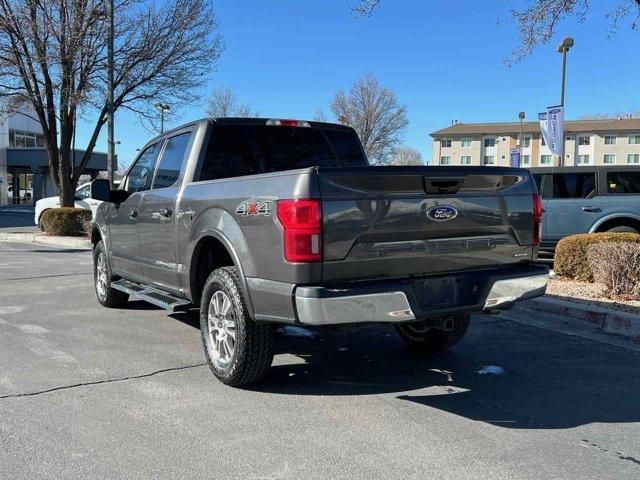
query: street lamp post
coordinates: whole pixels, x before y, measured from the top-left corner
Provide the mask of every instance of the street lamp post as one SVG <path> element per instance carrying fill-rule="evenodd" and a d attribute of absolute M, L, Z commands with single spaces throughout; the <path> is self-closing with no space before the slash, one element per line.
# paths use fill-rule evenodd
<path fill-rule="evenodd" d="M 108 123 L 107 156 L 107 167 L 108 177 L 112 190 L 114 187 L 114 171 L 115 155 L 114 132 L 114 0 L 108 0 L 107 5 L 108 23 L 108 52 L 107 61 L 108 65 L 107 72 L 108 87 L 107 102 Z"/>
<path fill-rule="evenodd" d="M 571 37 L 566 37 L 558 47 L 557 51 L 563 54 L 562 72 L 561 89 L 561 96 L 560 105 L 564 108 L 565 98 L 565 92 L 566 70 L 567 54 L 570 49 L 574 46 L 574 41 Z M 559 160 L 559 166 L 563 166 L 564 162 L 565 143 L 564 134 L 561 140 L 561 154 Z"/>
<path fill-rule="evenodd" d="M 519 112 L 520 128 L 520 129 L 518 141 L 519 153 L 519 159 L 521 165 L 522 163 L 522 140 L 523 126 L 523 122 L 525 118 L 525 113 L 526 112 L 523 111 Z"/>
<path fill-rule="evenodd" d="M 165 112 L 170 110 L 170 106 L 168 104 L 164 104 L 160 102 L 159 102 L 154 105 L 160 112 L 160 134 L 163 134 L 164 130 L 164 114 Z"/>

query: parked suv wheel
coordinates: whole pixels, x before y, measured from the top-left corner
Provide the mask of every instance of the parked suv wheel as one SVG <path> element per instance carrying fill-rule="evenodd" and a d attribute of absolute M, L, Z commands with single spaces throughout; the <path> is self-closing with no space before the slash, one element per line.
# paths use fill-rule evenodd
<path fill-rule="evenodd" d="M 272 325 L 253 321 L 250 317 L 243 297 L 236 267 L 224 267 L 216 270 L 208 277 L 203 290 L 200 311 L 200 323 L 202 340 L 206 358 L 214 375 L 225 384 L 236 387 L 253 383 L 261 379 L 270 368 L 274 353 L 274 333 Z"/>
<path fill-rule="evenodd" d="M 617 226 L 607 230 L 607 232 L 622 233 L 638 233 L 638 231 L 636 228 L 628 226 Z"/>
<path fill-rule="evenodd" d="M 105 250 L 104 243 L 101 241 L 95 245 L 93 252 L 93 262 L 94 284 L 97 297 L 100 304 L 106 307 L 113 308 L 118 308 L 124 306 L 128 300 L 129 295 L 123 292 L 114 289 L 110 286 L 112 277 Z"/>
<path fill-rule="evenodd" d="M 457 344 L 464 336 L 468 328 L 470 321 L 470 315 L 456 315 L 450 318 L 453 322 L 453 326 L 451 330 L 444 330 L 432 328 L 428 328 L 425 321 L 397 324 L 396 329 L 399 335 L 406 344 L 411 348 L 425 352 L 435 352 L 445 350 Z"/>

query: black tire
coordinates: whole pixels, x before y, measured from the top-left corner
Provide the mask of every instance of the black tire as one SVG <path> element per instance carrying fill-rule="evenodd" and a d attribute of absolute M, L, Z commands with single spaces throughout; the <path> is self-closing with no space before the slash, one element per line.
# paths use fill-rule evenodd
<path fill-rule="evenodd" d="M 223 383 L 230 386 L 238 387 L 257 382 L 266 374 L 272 363 L 274 352 L 274 329 L 272 324 L 256 322 L 250 318 L 242 292 L 236 267 L 223 267 L 212 272 L 205 283 L 201 299 L 200 316 L 201 336 L 206 359 L 214 375 Z M 225 302 L 224 298 L 231 303 L 225 310 L 215 302 Z"/>
<path fill-rule="evenodd" d="M 620 233 L 639 233 L 637 229 L 629 226 L 617 226 L 611 228 L 607 230 L 607 232 Z"/>
<path fill-rule="evenodd" d="M 423 352 L 432 353 L 445 350 L 457 344 L 464 336 L 468 328 L 470 321 L 470 315 L 456 315 L 452 317 L 453 323 L 453 329 L 448 331 L 432 328 L 426 330 L 424 322 L 416 322 L 397 324 L 395 327 L 401 339 L 411 348 Z"/>
<path fill-rule="evenodd" d="M 125 305 L 129 299 L 129 295 L 123 292 L 113 289 L 110 285 L 112 277 L 103 242 L 99 241 L 94 247 L 93 252 L 93 264 L 94 286 L 99 303 L 104 306 L 110 308 L 119 308 Z M 99 265 L 104 261 L 104 272 L 100 271 Z M 100 277 L 101 274 L 105 276 Z"/>

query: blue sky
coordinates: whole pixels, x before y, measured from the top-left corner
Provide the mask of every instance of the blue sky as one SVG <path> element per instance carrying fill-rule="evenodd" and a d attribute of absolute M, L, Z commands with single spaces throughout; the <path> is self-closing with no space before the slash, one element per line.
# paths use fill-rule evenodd
<path fill-rule="evenodd" d="M 238 98 L 266 117 L 311 118 L 318 109 L 329 111 L 328 104 L 337 89 L 347 89 L 359 77 L 368 72 L 396 93 L 401 103 L 407 106 L 409 121 L 405 144 L 417 148 L 426 160 L 431 158 L 432 145 L 428 133 L 446 126 L 454 119 L 465 122 L 515 121 L 519 111 L 524 110 L 530 120 L 547 106 L 559 103 L 561 57 L 555 48 L 564 36 L 574 36 L 576 44 L 569 55 L 566 100 L 567 118 L 571 119 L 587 113 L 625 111 L 640 108 L 640 75 L 637 65 L 640 32 L 633 32 L 624 22 L 615 38 L 607 39 L 608 21 L 604 15 L 607 2 L 593 2 L 588 21 L 579 26 L 572 20 L 560 24 L 556 38 L 548 45 L 538 48 L 531 57 L 512 67 L 503 66 L 503 61 L 517 45 L 517 32 L 513 24 L 498 23 L 508 17 L 508 3 L 502 0 L 383 0 L 383 6 L 370 18 L 356 18 L 349 9 L 346 0 L 215 0 L 214 7 L 226 47 L 201 96 L 204 100 L 214 86 L 231 86 Z M 132 113 L 118 112 L 116 118 L 117 153 L 122 163 L 131 162 L 140 146 L 153 136 Z M 205 115 L 204 101 L 168 123 L 174 126 Z M 79 124 L 78 145 L 85 144 L 89 134 L 88 126 Z M 97 148 L 106 152 L 105 128 Z"/>

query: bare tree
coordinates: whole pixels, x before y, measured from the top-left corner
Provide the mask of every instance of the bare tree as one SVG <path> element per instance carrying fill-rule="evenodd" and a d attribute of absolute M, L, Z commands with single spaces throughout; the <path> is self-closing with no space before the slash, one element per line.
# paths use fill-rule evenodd
<path fill-rule="evenodd" d="M 399 104 L 395 94 L 387 88 L 381 86 L 371 74 L 367 74 L 353 85 L 348 94 L 338 90 L 332 101 L 331 106 L 332 112 L 340 123 L 353 127 L 358 134 L 368 157 L 373 165 L 387 165 L 391 160 L 394 149 L 400 144 L 408 123 L 405 106 Z"/>
<path fill-rule="evenodd" d="M 75 186 L 92 154 L 101 130 L 107 119 L 106 84 L 106 60 L 108 19 L 104 0 L 62 0 L 58 1 L 24 0 L 0 0 L 0 100 L 5 110 L 14 110 L 25 104 L 33 106 L 44 133 L 51 174 L 60 194 L 61 206 L 73 206 Z M 150 120 L 155 114 L 153 104 L 159 101 L 176 105 L 195 102 L 194 89 L 203 85 L 222 49 L 212 8 L 207 0 L 169 0 L 159 3 L 152 0 L 115 0 L 115 37 L 114 108 L 131 110 Z M 92 118 L 93 130 L 78 165 L 72 165 L 72 149 L 74 128 L 79 113 Z"/>
<path fill-rule="evenodd" d="M 530 55 L 537 46 L 548 43 L 556 32 L 557 25 L 564 19 L 573 18 L 580 24 L 584 22 L 589 12 L 589 0 L 527 0 L 526 6 L 519 8 L 511 7 L 509 20 L 517 24 L 519 30 L 520 44 L 513 53 L 512 58 L 505 60 L 505 64 L 510 65 L 520 61 Z M 609 37 L 615 35 L 623 21 L 629 20 L 630 29 L 637 29 L 640 18 L 640 0 L 617 0 L 617 4 L 604 14 L 609 22 L 608 29 Z M 358 4 L 349 6 L 358 16 L 371 16 L 375 10 L 380 8 L 383 0 L 360 0 Z"/>
<path fill-rule="evenodd" d="M 404 166 L 415 165 L 423 165 L 423 161 L 422 156 L 420 152 L 414 148 L 410 147 L 399 147 L 394 150 L 392 159 L 390 165 Z"/>
<path fill-rule="evenodd" d="M 258 113 L 251 110 L 250 106 L 240 104 L 238 100 L 231 89 L 227 87 L 228 88 L 215 88 L 212 92 L 209 102 L 208 109 L 208 115 L 211 117 L 257 117 Z"/>
<path fill-rule="evenodd" d="M 504 62 L 508 64 L 517 62 L 530 55 L 537 46 L 548 43 L 556 32 L 556 27 L 562 20 L 573 17 L 580 24 L 584 22 L 589 12 L 589 0 L 531 0 L 525 8 L 512 8 L 510 14 L 511 20 L 518 25 L 520 40 L 520 45 L 513 53 L 513 58 Z M 606 16 L 609 21 L 609 36 L 615 35 L 621 22 L 626 19 L 630 19 L 630 27 L 635 30 L 640 16 L 640 0 L 617 0 L 617 5 L 607 12 Z"/>
<path fill-rule="evenodd" d="M 600 112 L 585 114 L 578 117 L 578 119 L 583 120 L 592 120 L 615 119 L 640 118 L 640 109 L 623 112 L 613 112 L 615 113 Z"/>
<path fill-rule="evenodd" d="M 379 8 L 381 4 L 381 0 L 360 0 L 357 4 L 353 5 L 348 2 L 350 7 L 357 15 L 362 16 L 370 16 L 373 12 Z"/>

